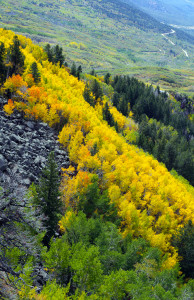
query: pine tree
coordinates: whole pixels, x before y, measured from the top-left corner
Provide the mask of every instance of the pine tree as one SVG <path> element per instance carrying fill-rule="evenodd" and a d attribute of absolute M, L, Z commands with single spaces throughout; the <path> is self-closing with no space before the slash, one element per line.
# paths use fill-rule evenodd
<path fill-rule="evenodd" d="M 36 83 L 40 82 L 40 74 L 38 70 L 37 63 L 35 62 L 33 62 L 31 66 L 31 72 L 34 79 L 35 84 Z"/>
<path fill-rule="evenodd" d="M 80 79 L 80 74 L 82 73 L 82 69 L 81 64 L 77 69 L 77 77 L 79 81 Z"/>
<path fill-rule="evenodd" d="M 60 198 L 59 186 L 60 184 L 60 178 L 58 173 L 58 169 L 54 159 L 54 154 L 55 153 L 51 152 L 48 158 L 47 164 L 45 168 L 42 172 L 42 176 L 39 181 L 39 183 L 36 188 L 37 193 L 34 200 L 35 204 L 39 206 L 41 213 L 44 214 L 45 218 L 43 221 L 43 225 L 45 226 L 47 232 L 43 240 L 44 244 L 48 246 L 51 238 L 55 233 L 57 231 L 59 219 L 60 219 L 60 215 L 62 208 L 62 202 Z"/>
<path fill-rule="evenodd" d="M 59 45 L 56 45 L 54 48 L 54 63 L 58 63 L 59 62 L 61 68 L 64 62 L 65 58 L 65 57 L 62 52 L 63 52 L 62 46 L 61 48 Z"/>
<path fill-rule="evenodd" d="M 177 247 L 179 256 L 181 257 L 180 265 L 182 270 L 186 276 L 187 277 L 194 278 L 194 227 L 191 220 L 189 220 L 189 222 L 179 231 L 178 235 L 174 236 L 173 241 L 174 246 Z"/>
<path fill-rule="evenodd" d="M 75 76 L 76 78 L 77 73 L 77 69 L 74 61 L 71 67 L 71 75 Z"/>
<path fill-rule="evenodd" d="M 11 44 L 8 50 L 8 59 L 11 64 L 11 67 L 8 72 L 8 76 L 10 76 L 14 74 L 20 74 L 23 72 L 24 66 L 24 56 L 22 53 L 20 49 L 20 42 L 17 36 L 14 36 L 13 43 L 14 44 Z"/>
<path fill-rule="evenodd" d="M 92 72 L 91 70 L 90 75 L 95 76 L 96 78 L 96 73 L 94 69 L 92 69 Z"/>
<path fill-rule="evenodd" d="M 92 106 L 94 107 L 95 105 L 93 97 L 91 95 L 91 91 L 89 87 L 88 83 L 86 83 L 83 94 L 83 96 L 85 100 L 86 101 Z"/>
<path fill-rule="evenodd" d="M 103 119 L 107 121 L 110 126 L 114 126 L 114 120 L 112 114 L 110 112 L 109 107 L 107 101 L 105 105 L 103 108 Z"/>
<path fill-rule="evenodd" d="M 98 99 L 102 99 L 103 94 L 102 89 L 98 81 L 95 79 L 92 84 L 91 89 L 91 90 L 95 97 L 96 102 L 97 100 Z"/>
<path fill-rule="evenodd" d="M 111 73 L 107 73 L 104 77 L 104 82 L 107 84 L 109 84 L 111 75 L 109 74 Z"/>
<path fill-rule="evenodd" d="M 50 62 L 53 62 L 54 58 L 54 56 L 53 49 L 52 49 L 50 44 L 47 44 L 44 49 L 47 54 L 48 58 L 49 63 Z"/>
<path fill-rule="evenodd" d="M 6 69 L 7 69 L 4 62 L 5 56 L 5 48 L 4 43 L 1 42 L 0 47 L 0 84 L 3 84 L 6 79 Z"/>
<path fill-rule="evenodd" d="M 117 109 L 119 104 L 120 98 L 119 100 L 119 95 L 116 91 L 113 95 L 113 100 L 112 98 L 113 107 L 114 105 Z"/>

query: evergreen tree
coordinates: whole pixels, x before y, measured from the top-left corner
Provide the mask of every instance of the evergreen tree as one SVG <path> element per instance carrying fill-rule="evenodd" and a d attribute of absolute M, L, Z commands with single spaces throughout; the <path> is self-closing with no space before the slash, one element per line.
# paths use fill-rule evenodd
<path fill-rule="evenodd" d="M 73 62 L 71 68 L 71 72 L 70 70 L 71 75 L 75 76 L 76 78 L 77 74 L 77 70 L 75 62 Z"/>
<path fill-rule="evenodd" d="M 180 265 L 182 270 L 186 276 L 187 277 L 194 278 L 194 227 L 191 220 L 179 231 L 178 236 L 174 236 L 173 241 L 174 246 L 178 248 L 178 253 L 182 260 L 180 261 Z"/>
<path fill-rule="evenodd" d="M 4 43 L 1 42 L 0 47 L 0 84 L 3 84 L 6 79 L 6 71 L 7 69 L 4 62 L 5 58 L 5 48 Z"/>
<path fill-rule="evenodd" d="M 65 57 L 62 52 L 63 52 L 62 46 L 61 48 L 59 45 L 56 45 L 54 48 L 54 63 L 58 63 L 59 62 L 61 68 L 64 62 L 65 58 Z"/>
<path fill-rule="evenodd" d="M 53 47 L 52 48 L 50 44 L 47 44 L 44 49 L 47 54 L 48 60 L 48 61 L 53 63 L 56 64 L 59 62 L 60 67 L 62 67 L 63 63 L 64 63 L 65 57 L 63 54 L 63 48 L 58 45 L 57 45 Z"/>
<path fill-rule="evenodd" d="M 176 157 L 176 151 L 177 151 L 175 142 L 173 139 L 171 140 L 166 144 L 164 152 L 165 162 L 166 165 L 169 170 L 171 170 L 174 166 L 175 161 Z"/>
<path fill-rule="evenodd" d="M 83 96 L 85 100 L 86 101 L 92 106 L 94 107 L 95 105 L 93 97 L 91 95 L 91 91 L 89 87 L 88 83 L 86 83 L 83 94 Z"/>
<path fill-rule="evenodd" d="M 30 69 L 31 69 L 31 72 L 34 79 L 35 84 L 36 83 L 40 82 L 40 74 L 38 70 L 37 63 L 35 62 L 33 62 Z"/>
<path fill-rule="evenodd" d="M 125 116 L 129 115 L 128 114 L 128 104 L 124 97 L 123 97 L 120 102 L 119 105 L 119 111 Z"/>
<path fill-rule="evenodd" d="M 54 56 L 53 49 L 52 49 L 50 44 L 47 44 L 44 49 L 47 54 L 48 58 L 49 63 L 50 62 L 54 62 Z"/>
<path fill-rule="evenodd" d="M 37 193 L 34 200 L 35 204 L 39 206 L 41 213 L 44 214 L 45 218 L 43 221 L 43 225 L 44 225 L 47 231 L 43 241 L 45 245 L 49 246 L 48 245 L 51 238 L 55 233 L 58 227 L 58 223 L 60 219 L 60 215 L 62 208 L 62 202 L 60 198 L 59 186 L 60 184 L 60 178 L 58 173 L 58 169 L 54 159 L 54 154 L 55 153 L 51 152 L 48 158 L 47 164 L 45 168 L 42 172 L 42 176 L 39 181 L 39 185 L 37 185 L 36 189 Z"/>
<path fill-rule="evenodd" d="M 115 106 L 117 108 L 119 104 L 120 98 L 119 99 L 119 95 L 116 91 L 113 95 L 113 99 L 112 100 L 113 106 Z"/>
<path fill-rule="evenodd" d="M 79 81 L 80 79 L 80 74 L 82 73 L 82 69 L 81 64 L 77 69 L 77 77 Z"/>
<path fill-rule="evenodd" d="M 8 72 L 8 76 L 10 76 L 14 74 L 20 74 L 23 72 L 24 66 L 24 56 L 21 51 L 20 48 L 20 44 L 19 40 L 17 36 L 14 36 L 13 43 L 14 44 L 11 44 L 8 50 L 8 59 L 11 64 L 11 67 Z"/>
<path fill-rule="evenodd" d="M 107 101 L 105 105 L 103 108 L 103 119 L 107 121 L 110 126 L 114 126 L 114 119 L 111 113 L 110 112 L 109 107 Z"/>
<path fill-rule="evenodd" d="M 111 73 L 107 73 L 104 77 L 104 82 L 107 84 L 109 84 L 111 75 L 109 74 Z"/>
<path fill-rule="evenodd" d="M 95 76 L 96 78 L 96 73 L 94 69 L 92 69 L 92 72 L 91 70 L 90 75 Z"/>
<path fill-rule="evenodd" d="M 95 78 L 92 84 L 91 89 L 91 90 L 95 97 L 96 102 L 97 100 L 98 99 L 102 99 L 103 94 L 102 89 L 99 83 Z"/>
<path fill-rule="evenodd" d="M 192 185 L 194 185 L 194 174 L 193 169 L 194 171 L 194 165 L 193 152 L 188 149 L 188 150 L 181 153 L 178 153 L 176 160 L 176 169 L 178 172 L 180 174 L 188 180 L 189 180 Z"/>

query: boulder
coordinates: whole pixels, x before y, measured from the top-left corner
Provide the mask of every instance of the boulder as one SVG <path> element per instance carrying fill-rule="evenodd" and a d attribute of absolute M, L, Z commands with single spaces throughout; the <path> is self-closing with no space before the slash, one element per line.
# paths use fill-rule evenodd
<path fill-rule="evenodd" d="M 7 162 L 4 156 L 0 154 L 0 171 L 5 171 L 7 167 Z"/>
<path fill-rule="evenodd" d="M 33 130 L 35 126 L 33 122 L 29 121 L 27 121 L 26 124 L 27 127 Z"/>

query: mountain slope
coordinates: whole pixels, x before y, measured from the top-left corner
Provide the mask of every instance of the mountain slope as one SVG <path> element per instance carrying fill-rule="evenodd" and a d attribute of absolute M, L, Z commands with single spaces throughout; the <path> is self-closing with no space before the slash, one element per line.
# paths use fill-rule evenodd
<path fill-rule="evenodd" d="M 25 58 L 18 62 L 20 73 L 4 80 L 1 91 L 12 97 L 4 107 L 5 112 L 12 118 L 13 111 L 19 110 L 25 118 L 44 121 L 59 131 L 59 140 L 68 153 L 70 168 L 66 164 L 64 155 L 65 165 L 62 171 L 60 197 L 54 197 L 52 187 L 56 175 L 51 164 L 44 172 L 44 180 L 39 181 L 39 187 L 32 186 L 26 198 L 16 195 L 13 190 L 11 194 L 0 192 L 1 227 L 0 276 L 1 297 L 14 299 L 16 294 L 22 299 L 114 299 L 122 300 L 131 297 L 138 300 L 147 299 L 185 299 L 185 293 L 190 300 L 193 296 L 193 280 L 184 285 L 179 278 L 178 256 L 177 252 L 180 248 L 187 253 L 183 255 L 190 270 L 187 277 L 193 274 L 192 266 L 193 262 L 188 253 L 192 255 L 193 226 L 190 220 L 194 221 L 193 210 L 194 202 L 194 189 L 182 178 L 170 174 L 165 167 L 152 157 L 129 143 L 130 134 L 137 128 L 131 118 L 122 116 L 116 109 L 111 107 L 110 99 L 106 96 L 95 99 L 95 94 L 88 94 L 95 102 L 94 106 L 85 101 L 83 94 L 86 88 L 85 83 L 72 76 L 63 65 L 49 63 L 45 51 L 21 35 L 17 39 L 13 32 L 0 29 L 0 42 L 4 43 L 7 55 L 1 61 L 1 67 L 8 62 L 11 70 L 16 67 L 12 59 L 13 49 L 17 49 L 18 56 Z M 44 241 L 45 228 L 42 224 L 51 213 L 51 207 L 62 199 L 65 208 L 57 216 L 56 230 L 48 248 Z M 103 109 L 106 105 L 110 106 L 111 112 L 117 116 L 118 122 L 117 127 L 121 127 L 123 134 L 119 133 L 105 121 Z M 178 249 L 173 244 L 173 235 L 177 234 L 177 229 L 182 231 Z M 32 67 L 36 63 L 39 79 L 36 83 Z M 42 207 L 48 204 L 47 209 L 42 216 Z M 19 41 L 14 47 L 13 41 Z M 184 248 L 180 243 L 184 239 Z M 101 80 L 96 76 L 96 82 Z M 6 275 L 10 275 L 8 281 Z"/>
<path fill-rule="evenodd" d="M 139 10 L 135 8 L 115 0 L 105 1 L 94 0 L 88 1 L 78 0 L 70 1 L 25 1 L 13 1 L 9 0 L 5 2 L 1 0 L 1 26 L 5 26 L 18 32 L 21 32 L 39 42 L 61 43 L 67 55 L 67 61 L 71 62 L 71 58 L 83 66 L 88 71 L 95 67 L 99 72 L 107 70 L 116 73 L 122 72 L 137 74 L 146 74 L 150 77 L 149 70 L 145 69 L 142 70 L 136 67 L 157 66 L 194 70 L 194 50 L 193 39 L 188 35 L 181 34 L 180 32 L 169 37 L 175 45 L 173 45 L 161 34 L 166 33 L 171 31 L 170 27 L 160 23 Z M 181 82 L 190 80 L 188 74 L 181 79 Z M 179 80 L 175 71 L 172 75 Z M 184 83 L 190 85 L 189 81 Z M 187 57 L 184 51 L 188 53 Z"/>
<path fill-rule="evenodd" d="M 90 182 L 93 175 L 97 175 L 100 189 L 107 192 L 111 201 L 115 203 L 125 225 L 124 234 L 130 232 L 136 236 L 141 236 L 150 241 L 152 245 L 160 248 L 165 252 L 170 250 L 174 254 L 169 263 L 173 265 L 176 258 L 176 254 L 170 245 L 171 236 L 177 227 L 193 218 L 193 188 L 183 181 L 177 179 L 171 175 L 163 165 L 136 147 L 127 143 L 125 138 L 119 134 L 103 120 L 102 106 L 109 100 L 105 97 L 97 103 L 95 107 L 90 106 L 84 99 L 82 95 L 84 90 L 85 84 L 69 74 L 65 69 L 55 66 L 48 62 L 42 50 L 33 45 L 31 41 L 19 36 L 25 57 L 26 69 L 22 78 L 18 75 L 8 79 L 4 85 L 4 90 L 9 88 L 12 93 L 14 103 L 10 100 L 5 110 L 10 114 L 15 108 L 22 111 L 28 117 L 42 120 L 52 126 L 60 125 L 59 142 L 68 149 L 69 158 L 73 168 L 64 171 L 64 179 L 62 186 L 66 206 L 77 206 L 76 198 L 77 192 L 81 193 Z M 37 86 L 29 82 L 30 66 L 33 61 L 36 61 L 41 75 L 41 83 Z M 1 40 L 8 45 L 12 40 L 14 34 L 1 29 Z M 124 118 L 123 130 L 129 133 L 133 126 L 129 118 Z M 69 172 L 75 174 L 73 178 L 65 175 Z M 166 221 L 168 225 L 168 235 L 166 231 Z"/>

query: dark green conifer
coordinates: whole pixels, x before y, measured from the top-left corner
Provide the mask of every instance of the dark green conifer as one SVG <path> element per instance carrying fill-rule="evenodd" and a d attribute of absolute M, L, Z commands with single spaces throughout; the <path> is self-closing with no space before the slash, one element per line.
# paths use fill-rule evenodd
<path fill-rule="evenodd" d="M 89 87 L 88 83 L 86 83 L 84 90 L 83 96 L 85 100 L 86 101 L 92 106 L 94 107 L 95 105 L 93 97 L 91 95 L 91 91 Z"/>
<path fill-rule="evenodd" d="M 78 65 L 77 72 L 77 77 L 79 81 L 80 79 L 80 74 L 82 73 L 82 69 L 81 64 L 79 67 Z"/>
<path fill-rule="evenodd" d="M 35 62 L 33 62 L 30 69 L 31 69 L 31 72 L 34 79 L 35 84 L 36 83 L 40 82 L 40 77 L 41 79 L 40 74 L 38 70 L 37 63 Z"/>
<path fill-rule="evenodd" d="M 77 70 L 75 62 L 73 62 L 71 68 L 71 75 L 72 75 L 76 77 L 77 75 Z"/>
<path fill-rule="evenodd" d="M 94 69 L 92 69 L 92 72 L 91 70 L 90 75 L 95 76 L 96 78 L 96 73 Z"/>
<path fill-rule="evenodd" d="M 37 194 L 34 201 L 36 205 L 38 205 L 42 214 L 46 217 L 42 222 L 46 229 L 46 234 L 43 241 L 45 245 L 49 246 L 48 245 L 52 236 L 54 235 L 57 230 L 61 212 L 62 212 L 62 202 L 60 197 L 60 193 L 59 189 L 60 181 L 57 165 L 54 159 L 54 154 L 55 153 L 51 152 L 48 159 L 45 169 L 42 171 L 42 175 L 36 188 Z"/>
<path fill-rule="evenodd" d="M 44 49 L 47 54 L 48 60 L 50 62 L 54 62 L 54 56 L 53 49 L 52 49 L 50 44 L 48 43 L 45 47 Z"/>
<path fill-rule="evenodd" d="M 109 84 L 110 80 L 110 75 L 111 77 L 110 73 L 107 73 L 104 77 L 104 82 L 107 84 Z"/>
<path fill-rule="evenodd" d="M 3 84 L 6 79 L 6 72 L 7 68 L 6 68 L 4 60 L 5 60 L 5 48 L 4 43 L 1 42 L 0 47 L 0 84 Z"/>
<path fill-rule="evenodd" d="M 119 96 L 119 95 L 116 91 L 113 96 L 112 102 L 114 107 L 115 106 L 117 108 L 119 104 L 119 99 L 120 101 Z"/>
<path fill-rule="evenodd" d="M 24 56 L 21 51 L 20 48 L 20 42 L 17 36 L 14 36 L 13 43 L 14 44 L 11 44 L 8 50 L 8 59 L 11 64 L 11 66 L 9 69 L 8 76 L 10 76 L 14 74 L 20 74 L 23 72 L 24 66 Z"/>
<path fill-rule="evenodd" d="M 103 108 L 103 119 L 107 121 L 110 126 L 114 126 L 114 120 L 112 114 L 110 112 L 109 107 L 107 101 L 105 105 Z"/>
<path fill-rule="evenodd" d="M 102 89 L 99 83 L 95 78 L 91 86 L 91 90 L 95 97 L 95 100 L 100 99 L 102 99 L 103 93 Z"/>
<path fill-rule="evenodd" d="M 174 235 L 173 242 L 174 246 L 177 247 L 179 256 L 182 258 L 180 262 L 180 265 L 183 272 L 186 276 L 190 278 L 194 278 L 194 227 L 191 220 L 189 220 L 189 222 L 182 228 L 181 229 L 175 237 Z"/>
<path fill-rule="evenodd" d="M 54 48 L 54 63 L 58 63 L 59 62 L 61 68 L 64 62 L 65 58 L 65 56 L 63 55 L 63 51 L 62 47 L 61 47 L 58 45 L 57 44 Z"/>

